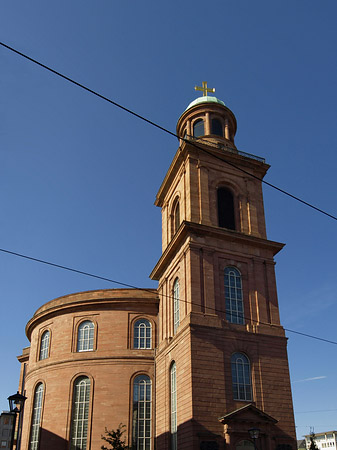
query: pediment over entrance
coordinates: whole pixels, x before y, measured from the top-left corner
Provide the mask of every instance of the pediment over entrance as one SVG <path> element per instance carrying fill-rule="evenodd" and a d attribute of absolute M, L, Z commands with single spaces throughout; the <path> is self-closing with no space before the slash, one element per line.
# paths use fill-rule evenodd
<path fill-rule="evenodd" d="M 229 424 L 235 422 L 244 422 L 257 424 L 258 423 L 271 424 L 275 424 L 279 421 L 277 420 L 256 407 L 252 404 L 249 404 L 242 407 L 227 414 L 219 419 L 220 422 L 224 424 Z"/>
<path fill-rule="evenodd" d="M 284 433 L 278 426 L 278 420 L 258 408 L 252 404 L 248 404 L 223 416 L 219 420 L 224 426 L 224 436 L 227 450 L 295 450 L 294 439 L 290 436 Z M 253 428 L 259 428 L 259 437 L 254 441 L 250 436 L 249 430 Z"/>

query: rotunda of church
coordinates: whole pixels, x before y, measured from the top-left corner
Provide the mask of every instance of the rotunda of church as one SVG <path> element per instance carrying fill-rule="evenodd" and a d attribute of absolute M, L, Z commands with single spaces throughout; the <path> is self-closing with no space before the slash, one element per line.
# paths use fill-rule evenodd
<path fill-rule="evenodd" d="M 31 344 L 19 358 L 22 365 L 21 382 L 27 398 L 25 406 L 21 448 L 57 450 L 70 448 L 100 448 L 105 428 L 111 429 L 120 423 L 125 424 L 130 432 L 129 442 L 144 438 L 144 448 L 148 448 L 146 442 L 153 433 L 151 429 L 146 435 L 141 431 L 150 426 L 153 406 L 152 393 L 154 370 L 154 349 L 156 345 L 157 327 L 158 297 L 155 290 L 117 289 L 83 292 L 69 295 L 50 301 L 38 309 L 26 326 L 26 334 Z"/>

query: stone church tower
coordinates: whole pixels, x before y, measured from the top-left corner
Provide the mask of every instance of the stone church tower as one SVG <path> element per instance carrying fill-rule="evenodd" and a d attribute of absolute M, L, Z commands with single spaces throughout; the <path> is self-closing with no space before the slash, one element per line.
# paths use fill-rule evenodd
<path fill-rule="evenodd" d="M 217 97 L 208 96 L 205 89 L 205 95 L 192 102 L 178 120 L 177 135 L 181 138 L 180 145 L 157 195 L 155 204 L 162 209 L 162 254 L 150 277 L 159 281 L 159 333 L 156 357 L 156 432 L 158 449 L 222 449 L 223 435 L 229 449 L 253 447 L 248 430 L 255 427 L 260 428 L 259 449 L 295 448 L 295 433 L 285 334 L 280 324 L 273 257 L 284 245 L 267 239 L 266 232 L 261 180 L 269 168 L 264 159 L 237 150 L 234 143 L 236 120 L 234 114 Z"/>
<path fill-rule="evenodd" d="M 30 344 L 18 358 L 22 365 L 19 390 L 27 397 L 19 436 L 22 450 L 99 450 L 104 429 L 116 429 L 120 423 L 126 425 L 126 443 L 134 450 L 254 450 L 254 441 L 258 450 L 296 450 L 296 442 L 285 334 L 280 323 L 274 269 L 274 256 L 284 245 L 267 239 L 261 181 L 269 167 L 262 158 L 237 150 L 235 145 L 236 121 L 234 114 L 216 97 L 210 96 L 204 83 L 204 95 L 192 102 L 178 120 L 177 128 L 180 144 L 157 195 L 155 204 L 162 209 L 162 254 L 150 276 L 159 282 L 158 289 L 113 289 L 75 293 L 49 301 L 37 310 L 25 328 Z M 248 433 L 250 429 L 260 430 L 255 442 Z"/>

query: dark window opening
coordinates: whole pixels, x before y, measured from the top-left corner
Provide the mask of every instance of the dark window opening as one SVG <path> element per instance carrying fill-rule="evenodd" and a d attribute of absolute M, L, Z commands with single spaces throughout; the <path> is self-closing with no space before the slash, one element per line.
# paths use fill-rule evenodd
<path fill-rule="evenodd" d="M 234 205 L 234 201 L 233 196 L 230 190 L 226 188 L 219 188 L 217 192 L 218 214 L 219 227 L 235 230 L 235 222 Z"/>
<path fill-rule="evenodd" d="M 222 123 L 217 119 L 212 119 L 211 126 L 211 134 L 220 136 L 224 136 L 223 135 Z"/>
<path fill-rule="evenodd" d="M 204 123 L 202 119 L 200 119 L 196 121 L 193 126 L 193 133 L 194 137 L 199 137 L 204 135 Z"/>

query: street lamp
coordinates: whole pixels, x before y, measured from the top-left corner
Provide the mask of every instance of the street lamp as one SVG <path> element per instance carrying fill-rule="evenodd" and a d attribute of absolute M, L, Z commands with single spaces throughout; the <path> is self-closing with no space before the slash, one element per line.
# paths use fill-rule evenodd
<path fill-rule="evenodd" d="M 252 428 L 248 430 L 248 431 L 252 440 L 253 440 L 254 446 L 254 450 L 257 450 L 256 441 L 258 438 L 260 433 L 260 429 L 258 428 Z"/>
<path fill-rule="evenodd" d="M 24 405 L 26 398 L 26 397 L 22 395 L 17 391 L 17 393 L 8 397 L 10 412 L 14 414 L 13 423 L 12 433 L 11 446 L 11 450 L 13 450 L 16 422 L 16 418 L 17 414 L 19 414 L 19 418 L 18 429 L 17 439 L 16 450 L 20 450 L 20 442 L 19 442 L 21 427 L 21 423 L 20 416 L 23 410 Z"/>

